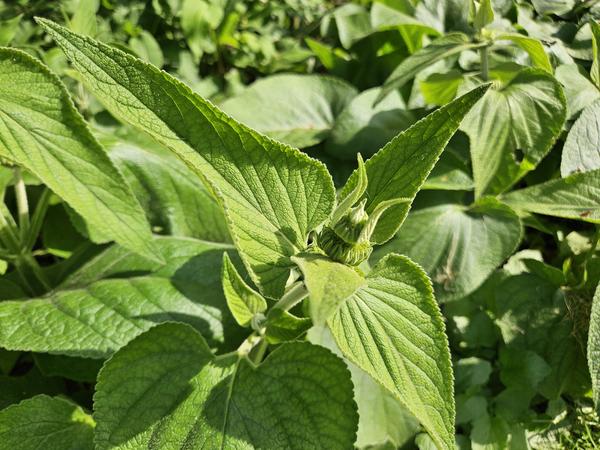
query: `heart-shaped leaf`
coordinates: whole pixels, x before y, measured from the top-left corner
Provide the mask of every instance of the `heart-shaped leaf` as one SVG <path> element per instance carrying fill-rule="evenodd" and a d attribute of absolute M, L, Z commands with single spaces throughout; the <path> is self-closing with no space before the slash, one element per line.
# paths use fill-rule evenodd
<path fill-rule="evenodd" d="M 114 355 L 101 370 L 94 400 L 94 417 L 97 422 L 95 441 L 98 450 L 131 448 L 160 449 L 205 448 L 267 449 L 276 448 L 306 449 L 310 448 L 347 449 L 353 446 L 358 418 L 353 397 L 350 374 L 343 361 L 322 347 L 300 342 L 283 344 L 272 353 L 258 367 L 236 353 L 214 357 L 201 336 L 188 325 L 171 323 L 159 325 L 140 336 Z"/>

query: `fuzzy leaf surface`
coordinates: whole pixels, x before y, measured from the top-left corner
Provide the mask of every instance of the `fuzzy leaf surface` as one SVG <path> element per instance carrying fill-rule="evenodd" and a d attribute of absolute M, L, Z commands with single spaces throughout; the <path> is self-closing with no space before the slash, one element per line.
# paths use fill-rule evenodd
<path fill-rule="evenodd" d="M 522 189 L 513 191 L 503 196 L 502 200 L 512 207 L 519 210 L 552 216 L 585 221 L 596 223 L 600 223 L 600 169 L 584 173 L 576 173 L 564 178 L 552 180 Z"/>
<path fill-rule="evenodd" d="M 386 145 L 365 163 L 368 179 L 368 185 L 365 195 L 367 199 L 366 210 L 369 214 L 382 202 L 402 197 L 413 199 L 425 181 L 446 145 L 457 129 L 462 119 L 485 92 L 488 86 L 480 86 L 430 114 L 401 133 Z M 404 220 L 410 207 L 408 202 L 388 208 L 382 215 L 371 238 L 372 242 L 380 244 L 390 239 L 397 231 Z M 355 188 L 358 179 L 358 174 L 355 170 L 342 190 L 341 199 Z"/>
<path fill-rule="evenodd" d="M 94 420 L 78 406 L 62 398 L 39 395 L 0 411 L 0 450 L 35 450 L 43 448 L 45 450 L 93 450 L 93 444 Z"/>
<path fill-rule="evenodd" d="M 342 80 L 322 75 L 309 75 L 283 74 L 260 79 L 239 95 L 226 100 L 220 106 L 224 111 L 240 122 L 279 141 L 295 147 L 302 148 L 313 146 L 324 140 L 331 132 L 337 117 L 357 94 L 356 89 Z"/>
<path fill-rule="evenodd" d="M 400 231 L 394 238 L 385 245 L 375 250 L 374 256 L 376 260 L 391 252 L 406 255 L 422 266 L 432 279 L 438 301 L 444 302 L 463 297 L 469 294 L 479 287 L 498 266 L 511 255 L 520 242 L 522 230 L 519 218 L 510 208 L 492 198 L 486 198 L 471 207 L 455 204 L 447 204 L 421 209 L 411 212 Z M 424 229 L 428 232 L 427 239 L 422 238 Z"/>
<path fill-rule="evenodd" d="M 310 315 L 315 325 L 323 325 L 337 310 L 345 299 L 349 297 L 366 282 L 355 270 L 348 266 L 331 260 L 325 256 L 313 254 L 303 254 L 292 258 L 300 269 L 304 277 L 304 282 L 309 293 L 309 307 Z"/>
<path fill-rule="evenodd" d="M 137 338 L 117 353 L 102 369 L 94 399 L 95 419 L 98 423 L 95 439 L 97 449 L 133 449 L 229 448 L 233 449 L 278 448 L 302 449 L 311 448 L 346 449 L 353 446 L 358 417 L 353 397 L 350 374 L 343 361 L 324 348 L 301 342 L 283 344 L 274 351 L 257 367 L 235 353 L 217 357 L 213 356 L 202 337 L 187 325 L 170 323 L 159 325 Z"/>
<path fill-rule="evenodd" d="M 62 287 L 43 297 L 19 301 L 5 301 L 0 303 L 0 346 L 9 349 L 94 358 L 107 357 L 136 336 L 158 323 L 168 321 L 180 321 L 188 323 L 203 334 L 212 346 L 218 346 L 224 342 L 226 333 L 235 333 L 235 326 L 227 310 L 220 285 L 220 265 L 223 251 L 231 251 L 230 247 L 188 239 L 179 241 L 179 245 L 194 248 L 193 256 L 187 258 L 176 268 L 167 271 L 164 267 L 145 273 L 143 263 L 136 268 L 130 258 L 125 277 L 109 277 L 87 283 L 68 280 Z M 177 238 L 165 238 L 169 246 Z"/>
<path fill-rule="evenodd" d="M 367 373 L 399 399 L 422 424 L 430 434 L 440 449 L 453 449 L 455 410 L 453 392 L 453 379 L 449 348 L 441 313 L 433 295 L 431 283 L 421 268 L 404 256 L 390 254 L 379 262 L 367 276 L 367 284 L 344 302 L 328 323 L 337 344 L 345 357 Z"/>
<path fill-rule="evenodd" d="M 96 228 L 103 236 L 145 256 L 158 257 L 152 242 L 150 228 L 141 207 L 121 174 L 110 160 L 105 150 L 92 135 L 83 118 L 76 109 L 66 89 L 57 77 L 38 61 L 25 53 L 17 50 L 5 48 L 0 50 L 0 155 L 29 170 Z"/>
<path fill-rule="evenodd" d="M 521 177 L 534 168 L 548 152 L 559 134 L 566 119 L 566 103 L 562 89 L 559 83 L 553 76 L 542 70 L 529 68 L 521 71 L 505 85 L 500 85 L 488 90 L 482 100 L 473 107 L 461 125 L 461 129 L 470 137 L 472 162 L 476 196 L 501 193 L 515 184 Z"/>
<path fill-rule="evenodd" d="M 600 169 L 600 100 L 596 100 L 595 102 L 585 108 L 570 130 L 564 145 L 561 162 L 561 175 L 565 177 L 575 172 L 585 172 L 597 169 Z"/>
<path fill-rule="evenodd" d="M 296 150 L 265 137 L 233 120 L 171 76 L 121 51 L 86 37 L 75 34 L 49 20 L 37 20 L 55 40 L 79 72 L 85 84 L 115 116 L 144 131 L 174 152 L 192 168 L 221 200 L 225 209 L 233 239 L 253 279 L 267 297 L 279 297 L 282 293 L 292 264 L 289 257 L 305 247 L 308 233 L 327 219 L 333 207 L 335 194 L 331 177 L 323 165 Z"/>

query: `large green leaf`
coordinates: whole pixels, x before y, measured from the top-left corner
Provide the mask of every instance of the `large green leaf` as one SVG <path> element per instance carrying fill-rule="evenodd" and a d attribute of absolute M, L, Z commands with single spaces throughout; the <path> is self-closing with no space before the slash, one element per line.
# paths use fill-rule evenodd
<path fill-rule="evenodd" d="M 368 187 L 364 195 L 367 199 L 366 209 L 369 214 L 382 202 L 402 197 L 413 199 L 423 184 L 449 140 L 457 129 L 462 119 L 469 110 L 486 91 L 487 86 L 481 86 L 437 110 L 398 135 L 365 163 L 368 179 Z M 391 207 L 385 211 L 378 222 L 371 240 L 376 243 L 386 242 L 395 234 L 406 216 L 410 207 L 409 202 Z M 355 170 L 342 191 L 340 198 L 344 197 L 353 190 L 358 180 L 358 172 Z"/>
<path fill-rule="evenodd" d="M 565 178 L 557 179 L 511 192 L 503 196 L 502 200 L 516 209 L 540 214 L 586 221 L 600 224 L 600 169 L 585 173 L 575 173 Z"/>
<path fill-rule="evenodd" d="M 303 275 L 305 284 L 309 294 L 309 306 L 310 316 L 315 325 L 323 325 L 335 313 L 342 303 L 346 299 L 358 289 L 365 284 L 365 279 L 353 268 L 331 260 L 324 256 L 316 254 L 304 254 L 291 258 L 298 266 Z"/>
<path fill-rule="evenodd" d="M 379 262 L 367 276 L 367 284 L 343 303 L 338 311 L 328 322 L 336 342 L 344 355 L 391 392 L 417 417 L 430 434 L 440 449 L 453 449 L 455 411 L 453 393 L 453 378 L 447 339 L 441 314 L 433 296 L 431 283 L 421 268 L 404 256 L 390 254 Z"/>
<path fill-rule="evenodd" d="M 53 398 L 45 395 L 39 395 L 0 411 L 0 450 L 36 450 L 40 449 L 49 450 L 90 450 L 94 448 L 93 441 L 94 421 L 81 408 L 67 400 L 57 397 Z"/>
<path fill-rule="evenodd" d="M 419 50 L 404 60 L 389 76 L 382 87 L 381 91 L 376 100 L 377 103 L 382 100 L 390 92 L 403 86 L 422 70 L 427 67 L 438 61 L 460 53 L 466 50 L 478 47 L 480 44 L 471 42 L 467 36 L 461 33 L 450 33 L 435 40 L 425 47 Z"/>
<path fill-rule="evenodd" d="M 79 72 L 85 84 L 119 118 L 141 129 L 172 150 L 189 165 L 220 198 L 226 211 L 233 238 L 255 282 L 268 297 L 279 297 L 282 293 L 292 265 L 289 257 L 305 247 L 308 233 L 328 218 L 335 200 L 335 194 L 331 178 L 322 164 L 291 148 L 271 140 L 232 120 L 171 76 L 127 54 L 86 37 L 77 35 L 50 21 L 37 19 L 53 37 Z"/>
<path fill-rule="evenodd" d="M 596 406 L 596 410 L 600 413 L 600 285 L 598 285 L 594 298 L 590 318 L 590 324 L 588 336 L 588 341 L 587 356 L 589 368 L 593 386 L 594 400 Z"/>
<path fill-rule="evenodd" d="M 561 164 L 561 174 L 564 178 L 574 172 L 585 172 L 597 169 L 600 169 L 600 100 L 596 100 L 595 102 L 585 108 L 570 130 L 564 145 L 563 150 Z"/>
<path fill-rule="evenodd" d="M 190 327 L 182 324 L 162 324 L 141 335 L 113 356 L 101 371 L 94 400 L 94 417 L 97 422 L 95 441 L 98 450 L 131 448 L 158 449 L 204 448 L 267 449 L 281 448 L 300 449 L 314 448 L 341 449 L 352 448 L 358 419 L 354 402 L 350 374 L 343 361 L 324 348 L 307 343 L 290 343 L 281 345 L 256 367 L 248 359 L 235 353 L 214 357 L 201 336 Z"/>
<path fill-rule="evenodd" d="M 220 285 L 220 265 L 223 251 L 231 251 L 230 247 L 187 239 L 163 238 L 158 241 L 158 248 L 162 250 L 162 240 L 166 250 L 163 255 L 168 256 L 173 245 L 193 254 L 181 260 L 171 262 L 171 266 L 145 271 L 144 260 L 137 267 L 134 259 L 141 258 L 131 254 L 121 274 L 114 272 L 104 279 L 86 282 L 76 273 L 59 288 L 47 296 L 23 301 L 5 301 L 0 303 L 0 346 L 4 348 L 94 358 L 105 358 L 136 336 L 158 323 L 173 320 L 189 323 L 206 337 L 211 346 L 222 346 L 227 335 L 236 334 L 236 327 L 227 309 Z M 112 260 L 114 266 L 124 262 L 100 255 L 103 260 Z"/>
<path fill-rule="evenodd" d="M 420 209 L 411 213 L 395 238 L 376 250 L 373 256 L 377 260 L 390 252 L 394 252 L 406 255 L 421 265 L 432 279 L 438 301 L 443 302 L 464 297 L 479 287 L 495 269 L 515 251 L 521 239 L 521 223 L 516 213 L 493 198 L 486 198 L 470 207 L 457 204 L 446 204 Z M 423 238 L 424 230 L 427 230 L 427 239 Z"/>
<path fill-rule="evenodd" d="M 325 149 L 328 153 L 341 159 L 355 161 L 357 152 L 367 157 L 372 155 L 400 132 L 416 121 L 414 113 L 408 110 L 400 94 L 395 92 L 390 94 L 381 102 L 374 106 L 373 102 L 380 91 L 379 87 L 364 91 L 354 98 L 346 107 L 337 118 L 330 135 L 325 144 Z"/>
<path fill-rule="evenodd" d="M 119 167 L 145 211 L 149 221 L 157 233 L 197 238 L 217 242 L 229 242 L 230 238 L 223 213 L 215 198 L 210 194 L 195 174 L 181 161 L 170 152 L 157 146 L 153 141 L 140 143 L 118 140 L 107 146 L 111 159 Z"/>
<path fill-rule="evenodd" d="M 582 110 L 600 98 L 600 92 L 582 71 L 577 64 L 563 64 L 556 68 L 555 76 L 560 81 L 563 86 L 567 102 L 568 118 L 570 119 L 577 116 Z"/>
<path fill-rule="evenodd" d="M 344 359 L 351 373 L 354 387 L 354 397 L 358 407 L 359 421 L 355 447 L 361 449 L 370 448 L 387 449 L 391 444 L 395 448 L 404 446 L 416 433 L 420 427 L 419 422 L 412 416 L 395 396 L 365 372 L 349 361 Z M 324 346 L 342 358 L 342 353 L 336 344 L 328 326 L 314 326 L 307 333 L 308 340 L 312 343 Z"/>
<path fill-rule="evenodd" d="M 461 125 L 461 129 L 469 135 L 471 142 L 471 152 L 476 196 L 500 193 L 510 188 L 524 175 L 535 167 L 548 152 L 559 134 L 566 119 L 566 104 L 562 88 L 553 76 L 542 70 L 529 68 L 521 71 L 506 84 L 498 85 L 488 91 L 481 101 L 473 107 Z"/>
<path fill-rule="evenodd" d="M 158 257 L 152 243 L 149 225 L 140 206 L 122 176 L 112 163 L 104 150 L 92 135 L 82 117 L 77 111 L 67 91 L 58 78 L 39 62 L 23 52 L 12 49 L 0 49 L 0 155 L 28 169 L 100 231 L 102 235 L 146 256 Z"/>
<path fill-rule="evenodd" d="M 345 82 L 328 76 L 285 74 L 263 78 L 257 81 L 239 95 L 226 100 L 220 106 L 224 111 L 240 122 L 271 137 L 294 147 L 303 148 L 313 146 L 324 140 L 331 132 L 337 117 L 357 94 L 356 89 Z"/>

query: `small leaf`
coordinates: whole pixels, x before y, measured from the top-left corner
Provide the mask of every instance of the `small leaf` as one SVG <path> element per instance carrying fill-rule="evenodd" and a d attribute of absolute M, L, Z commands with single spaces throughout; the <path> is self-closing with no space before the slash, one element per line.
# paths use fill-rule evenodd
<path fill-rule="evenodd" d="M 214 357 L 201 336 L 187 325 L 170 323 L 157 326 L 135 339 L 111 358 L 101 370 L 94 400 L 95 418 L 97 422 L 95 441 L 97 450 L 135 448 L 172 449 L 187 448 L 233 448 L 240 449 L 303 448 L 352 449 L 358 420 L 353 395 L 350 374 L 343 361 L 324 348 L 301 342 L 282 344 L 257 367 L 235 353 Z"/>
<path fill-rule="evenodd" d="M 516 249 L 521 239 L 522 229 L 519 218 L 513 210 L 492 198 L 485 198 L 469 208 L 458 204 L 445 204 L 417 210 L 411 213 L 397 235 L 385 245 L 375 250 L 372 260 L 376 261 L 388 253 L 394 252 L 406 255 L 422 266 L 432 279 L 438 301 L 445 302 L 464 297 L 479 287 L 497 267 L 501 265 Z M 423 230 L 427 230 L 427 239 L 423 239 Z"/>
<path fill-rule="evenodd" d="M 364 196 L 367 200 L 366 210 L 370 215 L 380 203 L 397 198 L 413 199 L 432 169 L 449 140 L 455 132 L 464 116 L 486 91 L 487 86 L 480 86 L 429 115 L 398 135 L 365 163 L 369 183 Z M 389 208 L 378 222 L 371 241 L 380 244 L 390 239 L 397 231 L 407 214 L 411 203 L 404 203 Z M 344 196 L 354 188 L 358 180 L 359 173 L 355 170 L 342 190 L 340 196 Z"/>
<path fill-rule="evenodd" d="M 304 148 L 318 144 L 329 136 L 337 117 L 357 94 L 356 89 L 343 81 L 329 76 L 285 74 L 261 78 L 240 94 L 228 99 L 219 106 L 224 111 L 242 123 L 275 139 L 295 147 Z"/>
<path fill-rule="evenodd" d="M 590 318 L 590 324 L 588 338 L 587 358 L 592 381 L 594 400 L 597 412 L 600 414 L 600 283 L 597 288 L 594 296 Z"/>
<path fill-rule="evenodd" d="M 39 395 L 0 411 L 0 450 L 35 450 L 43 448 L 45 450 L 90 450 L 94 448 L 93 442 L 94 420 L 78 406 L 65 399 L 43 395 Z"/>
<path fill-rule="evenodd" d="M 600 100 L 596 100 L 595 102 L 585 108 L 570 130 L 563 148 L 561 163 L 561 175 L 565 177 L 575 172 L 585 172 L 597 169 L 600 169 Z"/>
<path fill-rule="evenodd" d="M 144 131 L 171 150 L 189 165 L 220 200 L 227 214 L 232 237 L 253 280 L 266 297 L 280 298 L 293 265 L 289 258 L 306 247 L 308 233 L 324 222 L 329 216 L 335 200 L 335 193 L 331 178 L 323 164 L 298 151 L 263 136 L 231 119 L 171 76 L 121 51 L 86 37 L 77 35 L 50 21 L 38 17 L 38 21 L 55 40 L 79 72 L 85 84 L 107 107 L 114 115 Z"/>
<path fill-rule="evenodd" d="M 436 62 L 460 53 L 463 51 L 481 46 L 481 44 L 471 42 L 467 36 L 461 33 L 450 33 L 435 40 L 425 47 L 419 50 L 404 60 L 390 75 L 385 82 L 378 97 L 376 98 L 375 103 L 379 102 L 393 90 L 399 89 L 403 86 L 422 70 Z"/>
<path fill-rule="evenodd" d="M 267 302 L 263 297 L 249 286 L 240 276 L 228 255 L 224 252 L 223 256 L 222 277 L 223 287 L 228 307 L 238 324 L 242 326 L 248 326 L 256 314 L 263 313 L 267 308 Z"/>
<path fill-rule="evenodd" d="M 556 79 L 546 72 L 538 69 L 528 68 L 521 71 L 505 85 L 495 86 L 487 91 L 481 101 L 474 106 L 466 116 L 461 126 L 461 130 L 468 134 L 471 142 L 471 152 L 476 196 L 501 193 L 514 185 L 519 179 L 536 166 L 549 151 L 561 131 L 566 118 L 566 104 L 562 88 Z"/>
<path fill-rule="evenodd" d="M 365 279 L 353 269 L 343 264 L 333 261 L 321 255 L 313 254 L 302 254 L 291 258 L 300 269 L 304 277 L 304 282 L 309 293 L 309 307 L 310 315 L 315 325 L 323 325 L 335 313 L 342 303 L 358 289 L 365 284 Z"/>
<path fill-rule="evenodd" d="M 14 49 L 0 49 L 0 155 L 28 169 L 71 206 L 105 236 L 134 251 L 148 257 L 159 257 L 153 245 L 149 225 L 139 204 L 120 173 L 115 167 L 104 150 L 92 135 L 82 117 L 75 108 L 67 90 L 57 77 L 38 61 L 25 53 Z"/>
<path fill-rule="evenodd" d="M 494 12 L 491 0 L 479 0 L 479 4 L 474 18 L 474 24 L 477 31 L 482 29 L 494 21 Z"/>
<path fill-rule="evenodd" d="M 433 295 L 431 283 L 421 268 L 404 256 L 390 254 L 379 262 L 367 276 L 367 284 L 344 302 L 328 323 L 335 340 L 345 357 L 366 372 L 387 389 L 417 417 L 432 437 L 439 449 L 454 449 L 454 427 L 455 411 L 453 393 L 453 380 L 449 349 L 441 314 Z"/>
<path fill-rule="evenodd" d="M 514 208 L 518 210 L 559 217 L 585 221 L 595 223 L 600 223 L 600 169 L 584 173 L 575 173 L 565 178 L 552 180 L 522 189 L 513 191 L 503 196 L 502 200 Z"/>
<path fill-rule="evenodd" d="M 551 74 L 554 72 L 549 58 L 544 49 L 544 47 L 541 42 L 537 39 L 516 33 L 500 33 L 494 37 L 498 40 L 509 40 L 526 52 L 529 56 L 534 67 L 537 67 Z"/>
<path fill-rule="evenodd" d="M 330 223 L 335 225 L 360 199 L 366 190 L 368 185 L 368 179 L 364 163 L 360 152 L 357 156 L 358 161 L 357 176 L 357 180 L 354 186 L 350 191 L 346 193 L 344 197 L 340 198 L 336 207 L 331 216 Z"/>

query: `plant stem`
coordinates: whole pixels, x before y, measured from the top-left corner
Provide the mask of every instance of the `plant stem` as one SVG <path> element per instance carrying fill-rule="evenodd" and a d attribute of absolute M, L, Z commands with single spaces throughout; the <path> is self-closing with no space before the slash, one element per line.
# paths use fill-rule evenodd
<path fill-rule="evenodd" d="M 268 347 L 268 343 L 264 337 L 263 337 L 257 347 L 255 348 L 254 353 L 251 358 L 251 360 L 254 364 L 258 365 L 263 359 L 265 354 Z"/>
<path fill-rule="evenodd" d="M 308 292 L 305 287 L 303 282 L 298 282 L 293 285 L 273 307 L 275 309 L 279 309 L 284 311 L 288 311 L 308 296 Z"/>
<path fill-rule="evenodd" d="M 31 219 L 29 230 L 23 243 L 23 247 L 27 250 L 31 250 L 35 244 L 42 225 L 44 221 L 48 207 L 51 194 L 51 191 L 47 188 L 45 188 L 37 203 Z"/>
<path fill-rule="evenodd" d="M 21 239 L 24 240 L 29 228 L 29 206 L 26 189 L 22 174 L 21 169 L 17 167 L 14 170 L 15 185 L 14 186 L 17 205 L 19 226 Z"/>
<path fill-rule="evenodd" d="M 481 77 L 484 81 L 488 81 L 489 79 L 489 70 L 488 51 L 488 47 L 486 46 L 479 49 L 481 65 Z"/>

